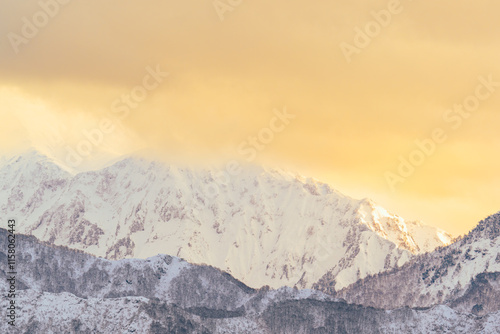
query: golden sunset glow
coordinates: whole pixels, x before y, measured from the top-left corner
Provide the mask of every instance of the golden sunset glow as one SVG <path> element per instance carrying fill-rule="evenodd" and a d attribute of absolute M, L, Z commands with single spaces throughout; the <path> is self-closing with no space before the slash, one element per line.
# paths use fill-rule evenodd
<path fill-rule="evenodd" d="M 90 169 L 132 152 L 149 152 L 167 161 L 221 165 L 232 159 L 290 169 L 316 178 L 353 197 L 369 197 L 405 219 L 419 219 L 459 236 L 475 226 L 478 221 L 500 209 L 500 130 L 500 19 L 500 3 L 489 1 L 326 1 L 312 2 L 276 0 L 212 1 L 53 0 L 51 8 L 42 8 L 37 1 L 3 1 L 0 17 L 0 112 L 2 127 L 0 149 L 5 155 L 32 146 L 68 165 L 69 154 L 99 130 L 103 135 L 93 145 L 79 148 L 89 151 L 74 168 Z M 398 173 L 402 158 L 408 160 L 419 146 L 416 142 L 426 142 L 438 128 L 445 139 L 424 156 L 411 173 L 403 178 Z M 388 182 L 388 171 L 404 180 Z M 461 112 L 454 105 L 465 105 Z"/>

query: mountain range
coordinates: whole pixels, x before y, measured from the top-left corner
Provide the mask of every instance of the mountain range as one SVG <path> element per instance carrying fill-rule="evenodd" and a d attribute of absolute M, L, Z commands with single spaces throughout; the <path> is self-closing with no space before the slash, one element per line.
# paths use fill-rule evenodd
<path fill-rule="evenodd" d="M 500 333 L 500 212 L 483 220 L 467 235 L 454 239 L 445 231 L 399 217 L 368 199 L 353 199 L 314 179 L 290 172 L 247 165 L 236 175 L 224 180 L 217 169 L 183 168 L 135 157 L 126 158 L 99 170 L 74 173 L 34 150 L 0 162 L 0 213 L 5 217 L 16 219 L 17 306 L 18 318 L 15 330 L 1 321 L 0 331 L 7 333 L 273 333 L 353 333 Z M 0 228 L 0 262 L 7 263 L 7 231 Z M 0 285 L 1 307 L 7 308 L 7 285 Z M 8 280 L 8 270 L 0 265 L 0 281 Z"/>
<path fill-rule="evenodd" d="M 57 245 L 62 245 L 112 260 L 131 258 L 146 258 L 161 254 L 168 254 L 183 258 L 191 263 L 211 265 L 227 272 L 251 287 L 257 288 L 267 285 L 274 288 L 285 287 L 311 288 L 317 284 L 328 285 L 331 289 L 340 290 L 363 278 L 401 266 L 418 254 L 425 253 L 450 243 L 452 239 L 445 231 L 413 221 L 407 221 L 389 212 L 368 199 L 357 200 L 342 194 L 324 183 L 291 172 L 248 165 L 228 181 L 217 177 L 219 170 L 184 168 L 133 157 L 126 158 L 100 170 L 72 174 L 35 150 L 31 150 L 19 156 L 3 161 L 0 165 L 0 212 L 3 216 L 16 217 L 20 222 L 18 231 Z"/>
<path fill-rule="evenodd" d="M 464 298 L 476 284 L 472 281 L 466 294 L 458 298 L 424 308 L 403 307 L 388 309 L 352 304 L 342 299 L 313 290 L 302 290 L 286 287 L 275 290 L 266 287 L 256 290 L 235 279 L 229 274 L 210 266 L 190 264 L 173 256 L 159 255 L 146 259 L 105 260 L 77 250 L 40 241 L 32 236 L 16 235 L 19 280 L 16 301 L 18 308 L 18 319 L 15 329 L 0 321 L 0 331 L 4 333 L 145 333 L 168 334 L 191 333 L 209 334 L 236 333 L 240 334 L 341 333 L 351 334 L 380 333 L 469 333 L 489 334 L 499 333 L 500 313 L 497 306 L 488 305 L 490 312 L 483 315 L 464 312 Z M 7 230 L 0 229 L 0 261 L 6 261 Z M 1 307 L 5 309 L 8 302 L 6 285 L 0 285 Z M 495 296 L 479 294 L 472 297 L 483 306 Z M 8 278 L 2 266 L 0 278 L 3 282 Z M 412 289 L 414 282 L 408 282 L 405 287 Z M 393 293 L 389 291 L 376 291 L 382 295 Z M 499 291 L 499 283 L 493 288 Z"/>

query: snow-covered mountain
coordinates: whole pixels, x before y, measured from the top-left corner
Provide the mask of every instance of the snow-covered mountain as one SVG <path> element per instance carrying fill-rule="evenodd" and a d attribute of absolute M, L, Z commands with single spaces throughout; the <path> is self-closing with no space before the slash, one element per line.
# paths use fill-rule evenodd
<path fill-rule="evenodd" d="M 404 264 L 415 254 L 426 252 L 449 243 L 452 238 L 443 231 L 414 222 L 405 222 L 401 217 L 391 214 L 368 199 L 356 200 L 342 194 L 325 184 L 292 173 L 253 166 L 245 166 L 242 171 L 228 180 L 218 177 L 221 170 L 182 168 L 136 158 L 128 158 L 100 170 L 72 174 L 35 151 L 31 151 L 3 162 L 0 166 L 0 212 L 3 216 L 16 217 L 19 221 L 19 231 L 58 245 L 64 245 L 110 259 L 145 258 L 162 253 L 181 257 L 192 263 L 203 263 L 225 270 L 238 279 L 253 287 L 269 286 L 276 287 L 284 286 L 310 288 L 318 280 L 338 290 L 368 275 L 378 273 Z"/>
<path fill-rule="evenodd" d="M 94 257 L 83 252 L 41 242 L 32 236 L 16 235 L 16 254 L 18 278 L 16 296 L 17 313 L 16 328 L 10 327 L 5 320 L 0 323 L 1 333 L 186 333 L 208 334 L 213 333 L 263 334 L 320 333 L 370 334 L 375 333 L 473 333 L 492 334 L 499 333 L 500 311 L 481 316 L 460 312 L 445 305 L 437 305 L 427 309 L 398 308 L 390 311 L 350 304 L 317 291 L 287 288 L 255 290 L 214 267 L 193 265 L 173 256 L 161 255 L 146 259 L 126 259 L 114 261 Z M 0 228 L 0 261 L 6 262 L 7 251 L 7 232 Z M 5 297 L 8 285 L 0 284 L 0 307 L 6 309 L 9 300 Z M 0 279 L 5 281 L 7 273 L 4 266 L 0 266 Z"/>
<path fill-rule="evenodd" d="M 184 309 L 174 304 L 168 304 L 141 297 L 101 298 L 80 298 L 68 293 L 50 293 L 33 290 L 23 290 L 19 295 L 18 301 L 28 316 L 20 318 L 15 329 L 8 328 L 5 320 L 0 325 L 1 333 L 45 333 L 49 334 L 66 333 L 124 333 L 147 334 L 258 334 L 333 333 L 356 334 L 391 333 L 424 334 L 432 333 L 499 334 L 500 312 L 495 312 L 482 317 L 461 313 L 443 305 L 425 309 L 400 309 L 389 311 L 352 305 L 337 301 L 320 301 L 313 299 L 290 299 L 282 301 L 271 301 L 264 311 L 256 314 L 246 314 L 226 312 L 201 308 Z"/>
<path fill-rule="evenodd" d="M 414 307 L 428 307 L 433 305 L 446 303 L 458 311 L 482 315 L 500 310 L 500 212 L 480 222 L 469 234 L 446 247 L 441 247 L 433 252 L 415 257 L 402 267 L 394 270 L 368 277 L 336 293 L 330 291 L 326 285 L 317 285 L 316 288 L 329 292 L 350 302 L 370 306 L 387 308 Z M 401 282 L 404 282 L 404 288 L 401 288 Z"/>

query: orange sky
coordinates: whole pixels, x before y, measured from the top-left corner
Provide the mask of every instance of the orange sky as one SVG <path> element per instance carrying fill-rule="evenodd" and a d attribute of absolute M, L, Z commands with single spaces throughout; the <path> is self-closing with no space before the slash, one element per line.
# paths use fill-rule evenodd
<path fill-rule="evenodd" d="M 99 144 L 79 147 L 90 151 L 77 168 L 95 168 L 105 160 L 145 148 L 170 161 L 220 165 L 233 158 L 292 169 L 317 178 L 354 197 L 370 197 L 391 211 L 410 219 L 419 219 L 455 234 L 465 233 L 484 217 L 500 210 L 499 199 L 500 97 L 499 42 L 500 22 L 497 17 L 500 3 L 486 0 L 400 1 L 322 1 L 314 4 L 303 1 L 185 1 L 75 0 L 5 1 L 0 2 L 0 82 L 1 150 L 6 153 L 36 143 L 37 148 L 63 161 L 87 139 L 84 134 L 107 128 Z M 437 129 L 446 140 L 431 146 L 432 154 L 422 156 L 415 141 L 429 139 Z M 401 158 L 419 163 L 411 174 L 397 176 Z M 287 124 L 272 119 L 285 108 L 293 116 Z M 250 136 L 257 137 L 254 160 Z M 458 109 L 464 104 L 470 111 Z"/>

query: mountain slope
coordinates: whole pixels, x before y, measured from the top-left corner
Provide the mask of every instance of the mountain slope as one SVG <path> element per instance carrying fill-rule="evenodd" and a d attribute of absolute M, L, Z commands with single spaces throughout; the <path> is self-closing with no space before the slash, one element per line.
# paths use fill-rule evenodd
<path fill-rule="evenodd" d="M 451 238 L 445 232 L 413 222 L 408 223 L 367 200 L 354 200 L 319 182 L 286 172 L 247 166 L 237 175 L 227 180 L 220 178 L 220 170 L 200 170 L 174 167 L 135 158 L 127 158 L 101 170 L 71 175 L 36 152 L 29 152 L 23 156 L 4 162 L 0 169 L 0 184 L 1 214 L 21 220 L 19 231 L 58 245 L 64 245 L 110 259 L 145 258 L 161 253 L 171 254 L 184 258 L 193 263 L 205 263 L 227 271 L 239 279 L 254 287 L 269 285 L 273 287 L 288 286 L 310 287 L 321 278 L 334 277 L 334 288 L 340 289 L 362 278 L 403 264 L 415 254 L 431 250 L 449 242 Z"/>
<path fill-rule="evenodd" d="M 380 309 L 365 308 L 340 302 L 320 301 L 310 299 L 290 300 L 273 303 L 267 307 L 265 311 L 259 314 L 245 316 L 229 312 L 225 313 L 202 309 L 184 309 L 177 306 L 139 297 L 127 297 L 112 299 L 100 299 L 94 298 L 82 299 L 68 293 L 55 294 L 26 289 L 19 296 L 18 301 L 27 316 L 20 317 L 15 330 L 8 329 L 5 321 L 0 324 L 0 330 L 4 333 L 111 333 L 162 334 L 233 334 L 288 334 L 292 333 L 319 334 L 335 333 L 354 334 L 404 333 L 413 334 L 444 333 L 499 334 L 500 311 L 481 317 L 459 313 L 445 306 L 439 306 L 424 310 L 399 309 L 388 312 Z"/>
<path fill-rule="evenodd" d="M 480 315 L 500 310 L 500 303 L 494 297 L 500 295 L 500 213 L 497 213 L 480 222 L 472 231 L 463 238 L 448 246 L 440 248 L 433 252 L 416 257 L 400 268 L 368 277 L 336 293 L 332 292 L 325 284 L 317 284 L 317 288 L 323 291 L 332 293 L 337 297 L 343 298 L 350 302 L 370 306 L 374 306 L 386 308 L 413 307 L 426 307 L 437 304 L 448 303 L 459 311 L 475 313 Z M 405 289 L 401 289 L 401 282 L 404 282 Z"/>
<path fill-rule="evenodd" d="M 180 259 L 166 255 L 159 255 L 144 260 L 134 259 L 126 259 L 114 261 L 94 257 L 81 251 L 75 251 L 65 247 L 56 247 L 47 243 L 43 244 L 32 236 L 16 235 L 16 257 L 18 277 L 17 283 L 20 289 L 32 289 L 52 293 L 68 292 L 80 298 L 118 298 L 128 296 L 137 296 L 152 299 L 158 299 L 187 308 L 194 306 L 212 308 L 222 308 L 229 311 L 238 309 L 255 291 L 236 280 L 226 273 L 212 267 L 191 265 Z M 3 249 L 6 249 L 7 231 L 0 229 Z M 7 253 L 0 250 L 0 261 L 7 264 Z M 0 270 L 0 279 L 4 280 L 8 278 L 3 266 Z M 189 293 L 185 292 L 188 286 Z"/>

